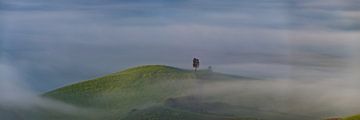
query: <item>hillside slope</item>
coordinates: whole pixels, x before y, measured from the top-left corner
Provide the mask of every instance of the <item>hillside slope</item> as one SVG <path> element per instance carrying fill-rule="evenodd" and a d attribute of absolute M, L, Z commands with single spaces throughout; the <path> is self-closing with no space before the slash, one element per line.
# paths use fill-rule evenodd
<path fill-rule="evenodd" d="M 125 120 L 147 120 L 151 119 L 162 120 L 257 120 L 259 119 L 251 118 L 238 118 L 233 116 L 229 116 L 213 114 L 205 114 L 189 111 L 185 111 L 181 109 L 175 109 L 170 107 L 158 106 L 156 107 L 152 107 L 142 110 L 133 111 L 127 115 L 124 119 Z"/>
<path fill-rule="evenodd" d="M 197 94 L 190 90 L 196 88 L 200 82 L 210 82 L 218 79 L 225 80 L 231 80 L 248 79 L 248 78 L 212 72 L 205 70 L 201 70 L 195 73 L 191 70 L 186 70 L 168 66 L 158 65 L 148 65 L 127 69 L 127 70 L 115 73 L 102 77 L 78 83 L 54 90 L 43 95 L 46 97 L 54 99 L 81 107 L 94 109 L 98 110 L 95 115 L 103 119 L 119 119 L 123 118 L 136 109 L 140 109 L 162 106 L 167 99 L 192 94 Z M 164 109 L 156 109 L 160 111 Z M 196 116 L 190 115 L 194 117 Z"/>

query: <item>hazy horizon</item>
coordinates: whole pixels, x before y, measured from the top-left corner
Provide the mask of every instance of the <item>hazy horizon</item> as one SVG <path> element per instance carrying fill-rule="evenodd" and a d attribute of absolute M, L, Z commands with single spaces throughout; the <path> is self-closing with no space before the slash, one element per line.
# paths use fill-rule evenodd
<path fill-rule="evenodd" d="M 244 0 L 240 1 L 232 0 L 219 1 L 213 0 L 175 0 L 171 1 L 161 0 L 148 1 L 144 0 L 133 1 L 127 0 L 110 0 L 106 1 L 96 0 L 65 0 L 59 1 L 37 0 L 1 0 L 0 5 L 0 37 L 1 64 L 14 68 L 21 77 L 22 84 L 26 84 L 31 90 L 41 93 L 72 83 L 104 75 L 131 67 L 146 64 L 162 64 L 191 69 L 191 61 L 194 56 L 200 58 L 202 68 L 212 65 L 215 71 L 246 76 L 259 76 L 264 78 L 313 80 L 320 79 L 356 77 L 356 71 L 359 65 L 357 53 L 360 34 L 359 2 L 355 0 L 307 0 L 303 1 L 287 0 Z"/>
<path fill-rule="evenodd" d="M 171 119 L 205 119 L 209 118 L 227 119 L 238 118 L 302 120 L 307 119 L 324 119 L 332 117 L 344 117 L 359 114 L 360 110 L 360 51 L 360 0 L 355 0 L 0 0 L 0 119 L 12 120 L 25 119 L 29 120 L 54 119 L 58 120 L 77 119 L 93 120 L 114 119 L 130 120 L 135 119 Z M 200 58 L 200 69 L 206 69 L 211 65 L 214 72 L 227 73 L 221 74 L 206 71 L 194 72 L 155 66 L 146 67 L 128 72 L 111 74 L 109 76 L 58 89 L 64 86 L 121 71 L 131 67 L 154 64 L 171 66 L 191 70 L 193 57 Z"/>

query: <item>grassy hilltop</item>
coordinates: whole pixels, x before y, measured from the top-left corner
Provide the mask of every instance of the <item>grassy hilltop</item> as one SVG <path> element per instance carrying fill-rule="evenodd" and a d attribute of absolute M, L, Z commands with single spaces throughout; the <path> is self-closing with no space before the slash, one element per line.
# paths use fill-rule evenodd
<path fill-rule="evenodd" d="M 212 72 L 207 70 L 201 70 L 195 73 L 194 71 L 181 69 L 173 67 L 160 65 L 148 65 L 128 69 L 98 78 L 78 83 L 54 90 L 45 94 L 43 96 L 81 107 L 94 109 L 98 111 L 94 115 L 96 119 L 103 119 L 112 120 L 127 119 L 131 120 L 136 119 L 141 119 L 145 120 L 152 119 L 178 119 L 201 120 L 200 118 L 208 120 L 214 119 L 219 120 L 235 119 L 234 117 L 213 115 L 186 111 L 175 109 L 163 104 L 167 99 L 192 94 L 196 94 L 192 89 L 196 88 L 200 82 L 210 82 L 219 79 L 225 80 L 246 79 L 245 77 L 241 77 Z"/>
<path fill-rule="evenodd" d="M 219 73 L 206 70 L 200 70 L 196 72 L 163 65 L 148 65 L 128 69 L 98 78 L 81 82 L 63 87 L 43 94 L 42 97 L 66 103 L 75 107 L 78 109 L 59 111 L 47 108 L 33 108 L 29 109 L 23 108 L 12 108 L 0 106 L 0 118 L 6 120 L 260 120 L 322 120 L 322 115 L 312 117 L 301 113 L 290 113 L 261 109 L 261 106 L 251 105 L 246 104 L 255 104 L 260 101 L 265 102 L 275 96 L 268 96 L 266 100 L 262 96 L 247 102 L 238 105 L 236 104 L 227 103 L 225 97 L 220 95 L 200 96 L 204 91 L 203 86 L 210 83 L 225 82 L 235 83 L 240 80 L 257 80 L 249 78 Z M 328 119 L 331 120 L 360 120 L 359 115 L 341 119 Z M 229 93 L 228 95 L 237 95 L 237 93 Z"/>

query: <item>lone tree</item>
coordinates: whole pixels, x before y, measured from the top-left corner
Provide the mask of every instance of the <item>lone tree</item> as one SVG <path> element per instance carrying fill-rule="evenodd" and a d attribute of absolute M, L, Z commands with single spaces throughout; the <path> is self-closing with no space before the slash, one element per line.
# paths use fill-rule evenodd
<path fill-rule="evenodd" d="M 209 72 L 213 72 L 212 66 L 208 66 L 208 70 Z"/>
<path fill-rule="evenodd" d="M 200 63 L 199 59 L 195 58 L 193 58 L 193 67 L 195 71 L 196 72 L 200 65 Z"/>

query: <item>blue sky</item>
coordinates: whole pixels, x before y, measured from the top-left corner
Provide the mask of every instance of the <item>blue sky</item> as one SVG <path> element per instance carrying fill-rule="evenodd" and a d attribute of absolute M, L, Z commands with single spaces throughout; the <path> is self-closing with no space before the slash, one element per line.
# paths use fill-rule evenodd
<path fill-rule="evenodd" d="M 1 58 L 11 63 L 19 72 L 26 82 L 36 91 L 43 92 L 71 83 L 96 77 L 134 66 L 146 64 L 164 64 L 190 69 L 192 57 L 200 57 L 203 69 L 210 65 L 217 71 L 241 75 L 275 77 L 288 77 L 300 73 L 313 77 L 315 73 L 321 73 L 321 77 L 331 74 L 330 72 L 344 71 L 354 55 L 353 45 L 358 43 L 360 24 L 360 2 L 355 0 L 220 0 L 69 0 L 1 0 L 0 7 L 0 30 Z M 315 72 L 302 72 L 310 69 Z"/>

